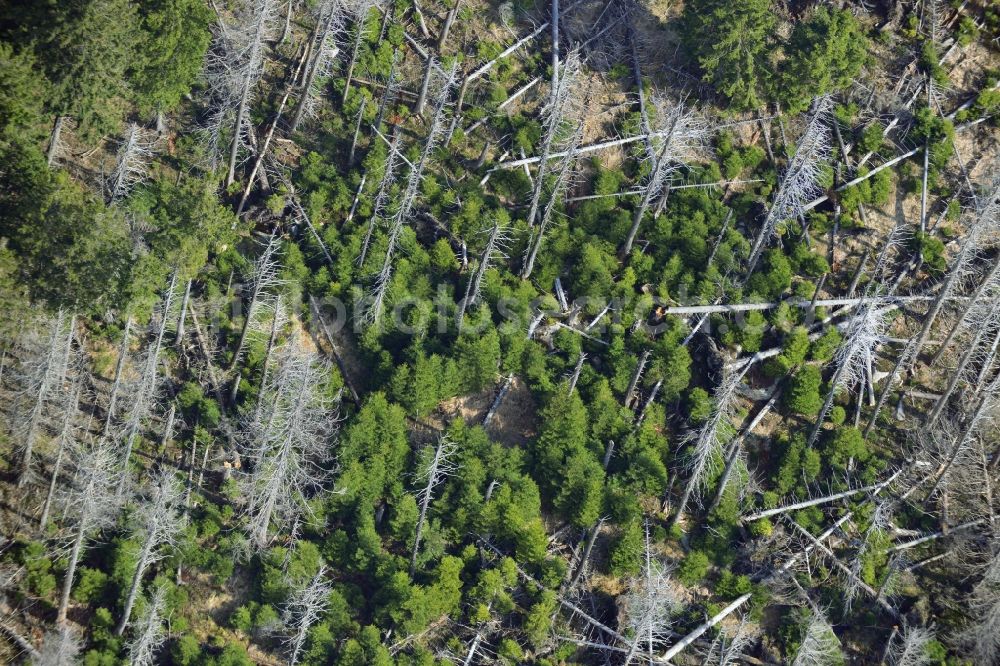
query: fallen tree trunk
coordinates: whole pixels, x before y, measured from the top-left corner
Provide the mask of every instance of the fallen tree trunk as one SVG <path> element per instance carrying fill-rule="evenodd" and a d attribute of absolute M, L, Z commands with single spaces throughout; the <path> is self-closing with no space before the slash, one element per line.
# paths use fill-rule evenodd
<path fill-rule="evenodd" d="M 784 301 L 688 306 L 668 306 L 662 309 L 663 314 L 685 315 L 702 314 L 719 314 L 768 310 L 784 305 L 801 308 L 844 306 L 853 306 L 872 298 L 858 297 L 848 298 L 812 299 L 791 299 Z M 911 295 L 907 296 L 895 296 L 881 299 L 888 303 L 906 303 L 931 301 L 940 297 L 927 295 Z M 969 301 L 969 297 L 951 296 L 943 300 Z"/>
<path fill-rule="evenodd" d="M 324 317 L 320 311 L 316 301 L 314 297 L 310 296 L 310 307 L 316 320 L 319 324 L 331 348 L 331 353 L 354 403 L 360 406 L 361 403 L 359 395 L 347 371 L 347 369 L 337 348 L 333 335 L 328 326 Z"/>
<path fill-rule="evenodd" d="M 891 483 L 902 473 L 902 469 L 897 471 L 884 481 L 879 483 L 851 490 L 833 494 L 784 506 L 758 512 L 741 517 L 742 522 L 751 522 L 765 518 L 831 502 L 849 497 L 865 492 L 880 490 Z"/>
<path fill-rule="evenodd" d="M 939 531 L 890 547 L 887 552 L 896 552 L 913 548 L 928 542 L 936 540 L 955 531 L 967 529 L 988 523 L 990 519 L 982 518 L 976 520 L 964 523 L 951 528 L 947 533 L 943 531 Z"/>
<path fill-rule="evenodd" d="M 752 598 L 752 593 L 746 593 L 732 602 L 718 613 L 707 620 L 681 639 L 665 652 L 659 659 L 660 662 L 667 662 L 702 635 L 744 604 Z"/>
<path fill-rule="evenodd" d="M 881 598 L 877 591 L 858 577 L 856 573 L 843 564 L 837 556 L 828 546 L 821 542 L 807 530 L 800 525 L 795 520 L 789 518 L 788 521 L 795 529 L 806 537 L 814 546 L 822 551 L 833 563 L 839 570 L 852 579 L 881 606 L 894 617 L 898 617 L 898 611 Z"/>

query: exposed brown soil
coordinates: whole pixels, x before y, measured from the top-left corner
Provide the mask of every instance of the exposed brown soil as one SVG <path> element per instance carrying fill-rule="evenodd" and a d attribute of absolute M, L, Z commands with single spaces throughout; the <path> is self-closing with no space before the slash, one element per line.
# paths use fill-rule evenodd
<path fill-rule="evenodd" d="M 510 388 L 487 429 L 491 437 L 500 443 L 510 446 L 523 446 L 536 434 L 537 424 L 536 405 L 529 388 L 519 377 L 515 376 Z M 497 386 L 471 395 L 457 397 L 443 402 L 428 421 L 438 427 L 443 428 L 448 422 L 461 417 L 467 424 L 480 424 L 483 420 L 505 380 L 501 380 Z"/>

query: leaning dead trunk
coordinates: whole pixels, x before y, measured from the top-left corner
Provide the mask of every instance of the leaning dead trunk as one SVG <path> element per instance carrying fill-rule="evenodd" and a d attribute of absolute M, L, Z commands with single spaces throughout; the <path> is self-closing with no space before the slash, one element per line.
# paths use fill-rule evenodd
<path fill-rule="evenodd" d="M 742 517 L 743 521 L 748 523 L 765 518 L 836 501 L 862 493 L 880 490 L 889 484 L 901 474 L 903 470 L 898 470 L 886 480 L 880 483 L 851 490 L 833 494 L 784 506 L 753 513 Z"/>
<path fill-rule="evenodd" d="M 102 433 L 102 437 L 107 437 L 110 431 L 111 425 L 115 415 L 116 404 L 121 384 L 122 374 L 130 342 L 129 337 L 133 321 L 130 315 L 126 321 L 121 344 L 119 348 L 118 359 L 116 365 L 115 373 L 109 397 L 109 401 Z"/>
<path fill-rule="evenodd" d="M 17 485 L 21 489 L 27 482 L 30 475 L 35 443 L 42 431 L 42 422 L 47 402 L 58 381 L 62 381 L 68 366 L 69 356 L 71 352 L 76 320 L 75 315 L 71 316 L 68 337 L 64 339 L 63 327 L 64 316 L 61 310 L 52 327 L 47 352 L 38 371 L 38 377 L 33 405 L 28 420 L 27 431 L 24 440 Z"/>
<path fill-rule="evenodd" d="M 54 164 L 60 145 L 61 135 L 65 117 L 61 115 L 57 115 L 54 122 L 46 155 L 47 159 L 47 164 L 50 168 Z"/>
<path fill-rule="evenodd" d="M 142 504 L 137 512 L 137 527 L 144 535 L 138 559 L 121 617 L 114 631 L 116 636 L 122 636 L 127 626 L 144 576 L 149 566 L 161 558 L 158 551 L 164 545 L 173 543 L 182 526 L 181 515 L 177 510 L 181 489 L 174 481 L 170 472 L 166 472 L 156 482 L 152 496 Z"/>
<path fill-rule="evenodd" d="M 39 529 L 44 531 L 47 525 L 54 495 L 66 450 L 71 444 L 73 439 L 74 421 L 78 408 L 82 385 L 82 381 L 77 381 L 73 396 L 65 408 L 63 423 L 58 440 L 58 446 L 56 459 L 54 463 L 47 494 L 43 506 L 42 513 L 39 523 Z"/>
<path fill-rule="evenodd" d="M 76 535 L 71 549 L 70 556 L 63 583 L 57 615 L 57 623 L 61 625 L 65 625 L 67 621 L 67 614 L 70 595 L 73 584 L 85 533 L 85 525 L 82 521 L 77 527 Z"/>
<path fill-rule="evenodd" d="M 433 493 L 437 486 L 457 471 L 458 467 L 453 460 L 458 448 L 446 437 L 440 437 L 432 457 L 420 474 L 426 480 L 426 484 L 417 495 L 420 502 L 420 511 L 415 530 L 414 546 L 411 554 L 410 567 L 410 576 L 414 574 L 421 541 L 422 532 L 428 509 L 433 498 Z"/>

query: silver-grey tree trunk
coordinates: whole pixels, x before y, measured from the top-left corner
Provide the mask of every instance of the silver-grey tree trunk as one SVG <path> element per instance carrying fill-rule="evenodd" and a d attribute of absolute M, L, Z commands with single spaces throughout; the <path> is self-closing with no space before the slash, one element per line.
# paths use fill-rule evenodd
<path fill-rule="evenodd" d="M 129 337 L 133 321 L 130 315 L 127 319 L 120 347 L 113 381 L 109 396 L 109 401 L 102 433 L 102 437 L 107 437 L 110 431 L 111 425 L 115 415 L 116 403 L 121 384 L 123 370 L 127 355 L 129 344 Z"/>

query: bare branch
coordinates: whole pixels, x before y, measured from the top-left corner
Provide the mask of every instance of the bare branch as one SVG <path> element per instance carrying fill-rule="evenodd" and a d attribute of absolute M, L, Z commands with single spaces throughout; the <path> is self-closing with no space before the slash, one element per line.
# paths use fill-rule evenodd
<path fill-rule="evenodd" d="M 803 207 L 810 197 L 819 191 L 818 181 L 823 164 L 831 152 L 831 138 L 829 129 L 831 100 L 824 96 L 814 100 L 812 116 L 783 177 L 777 193 L 758 234 L 748 259 L 747 276 L 752 273 L 764 249 L 774 236 L 778 223 L 799 216 L 804 212 Z"/>
<path fill-rule="evenodd" d="M 458 469 L 458 465 L 453 459 L 458 451 L 457 446 L 446 436 L 441 436 L 438 441 L 433 453 L 419 471 L 418 479 L 425 482 L 417 494 L 417 499 L 420 506 L 420 511 L 415 530 L 414 544 L 411 556 L 410 567 L 411 577 L 415 569 L 421 540 L 422 532 L 428 509 L 432 500 L 435 489 L 449 477 L 455 474 Z"/>
<path fill-rule="evenodd" d="M 155 653 L 166 637 L 166 632 L 163 615 L 166 609 L 166 587 L 157 587 L 148 604 L 137 628 L 137 634 L 128 644 L 127 648 L 130 666 L 153 666 L 156 662 Z"/>
<path fill-rule="evenodd" d="M 147 132 L 135 123 L 130 123 L 118 150 L 116 160 L 116 166 L 106 183 L 107 196 L 109 204 L 116 204 L 129 195 L 132 189 L 143 182 L 147 175 L 156 142 L 156 137 Z"/>
<path fill-rule="evenodd" d="M 271 539 L 271 526 L 276 521 L 282 524 L 291 523 L 307 509 L 304 502 L 322 487 L 329 475 L 330 441 L 336 422 L 334 403 L 327 389 L 330 373 L 327 363 L 295 347 L 279 351 L 277 367 L 257 399 L 265 406 L 254 410 L 254 416 L 246 422 L 241 437 L 242 445 L 252 471 L 238 479 L 241 493 L 246 499 L 247 530 L 255 548 L 265 548 Z"/>
<path fill-rule="evenodd" d="M 165 556 L 162 547 L 173 545 L 183 526 L 182 517 L 179 510 L 181 502 L 182 488 L 170 471 L 163 471 L 153 482 L 148 498 L 141 500 L 133 518 L 133 535 L 140 537 L 142 543 L 122 615 L 115 629 L 115 634 L 120 637 L 126 628 L 145 573 L 149 566 Z"/>
<path fill-rule="evenodd" d="M 319 570 L 308 585 L 293 593 L 283 610 L 283 620 L 286 627 L 291 631 L 291 635 L 283 642 L 289 654 L 289 666 L 296 666 L 299 662 L 302 649 L 305 645 L 309 630 L 319 621 L 329 605 L 329 600 L 332 587 L 325 579 L 326 567 L 321 565 Z"/>

